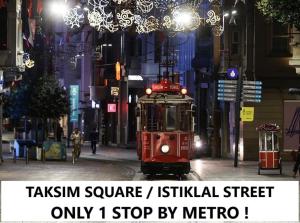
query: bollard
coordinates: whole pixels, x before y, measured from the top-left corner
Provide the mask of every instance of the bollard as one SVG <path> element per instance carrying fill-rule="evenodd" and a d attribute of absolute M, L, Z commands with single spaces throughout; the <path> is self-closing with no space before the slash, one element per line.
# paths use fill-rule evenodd
<path fill-rule="evenodd" d="M 13 148 L 13 162 L 16 163 L 16 148 Z"/>
<path fill-rule="evenodd" d="M 28 148 L 29 147 L 25 146 L 26 158 L 26 164 L 30 163 L 29 162 L 29 159 Z"/>
<path fill-rule="evenodd" d="M 42 150 L 42 162 L 45 163 L 45 151 L 43 147 Z"/>

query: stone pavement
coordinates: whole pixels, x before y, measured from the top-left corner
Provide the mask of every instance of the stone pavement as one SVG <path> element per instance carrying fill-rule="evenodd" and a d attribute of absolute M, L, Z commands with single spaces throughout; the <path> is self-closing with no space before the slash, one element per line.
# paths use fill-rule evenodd
<path fill-rule="evenodd" d="M 5 162 L 0 167 L 0 180 L 149 180 L 140 171 L 140 162 L 137 158 L 135 149 L 131 149 L 112 147 L 103 147 L 97 148 L 96 154 L 92 154 L 90 147 L 87 145 L 82 148 L 81 155 L 79 161 L 72 165 L 71 158 L 71 148 L 67 149 L 68 161 L 47 161 L 44 163 L 40 161 L 31 161 L 26 165 L 24 159 L 13 163 L 12 156 L 8 150 L 4 151 L 4 156 Z M 233 160 L 221 160 L 206 158 L 202 158 L 191 161 L 192 172 L 186 180 L 250 180 L 280 180 L 289 181 L 299 180 L 300 178 L 292 178 L 292 172 L 293 162 L 283 162 L 283 174 L 279 176 L 279 170 L 267 170 L 261 171 L 261 175 L 257 175 L 257 162 L 253 161 L 247 161 L 239 162 L 239 166 L 236 168 L 233 167 Z M 163 176 L 159 176 L 157 180 L 175 180 L 177 179 Z"/>

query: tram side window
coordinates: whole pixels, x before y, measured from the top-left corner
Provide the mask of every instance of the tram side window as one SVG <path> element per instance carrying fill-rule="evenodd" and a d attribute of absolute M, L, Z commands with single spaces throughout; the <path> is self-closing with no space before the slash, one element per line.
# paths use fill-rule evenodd
<path fill-rule="evenodd" d="M 180 105 L 180 130 L 183 131 L 190 131 L 191 129 L 191 110 L 190 112 L 188 111 L 190 107 L 190 105 L 187 105 L 183 104 L 185 105 Z"/>
<path fill-rule="evenodd" d="M 274 149 L 275 151 L 279 151 L 279 147 L 278 136 L 274 134 Z"/>
<path fill-rule="evenodd" d="M 166 111 L 166 130 L 168 131 L 177 129 L 176 128 L 176 106 L 167 106 Z"/>
<path fill-rule="evenodd" d="M 267 150 L 270 151 L 272 150 L 272 133 L 267 133 L 267 140 L 266 138 L 267 142 L 267 146 L 266 144 L 267 147 Z"/>
<path fill-rule="evenodd" d="M 154 105 L 150 104 L 145 106 L 145 110 L 146 112 L 145 116 L 146 116 L 144 121 L 145 121 L 144 129 L 150 131 L 162 131 L 163 125 L 163 107 L 160 105 Z"/>

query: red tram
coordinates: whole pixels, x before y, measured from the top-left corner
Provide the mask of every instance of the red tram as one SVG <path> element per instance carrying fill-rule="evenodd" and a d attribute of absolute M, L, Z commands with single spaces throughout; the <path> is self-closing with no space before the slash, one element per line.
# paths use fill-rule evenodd
<path fill-rule="evenodd" d="M 153 84 L 151 88 L 146 89 L 146 94 L 138 100 L 137 109 L 137 150 L 138 156 L 141 161 L 141 171 L 145 174 L 170 173 L 173 174 L 186 174 L 190 172 L 190 161 L 193 157 L 194 153 L 194 120 L 193 115 L 194 111 L 193 99 L 186 95 L 187 91 L 185 88 L 181 88 L 178 83 L 172 83 L 168 80 L 163 80 L 159 83 Z"/>

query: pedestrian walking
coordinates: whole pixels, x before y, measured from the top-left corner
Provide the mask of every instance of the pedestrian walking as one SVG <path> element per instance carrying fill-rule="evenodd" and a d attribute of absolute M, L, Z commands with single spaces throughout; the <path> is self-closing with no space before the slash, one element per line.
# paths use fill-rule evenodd
<path fill-rule="evenodd" d="M 300 175 L 300 168 L 299 170 L 300 164 L 300 147 L 299 145 L 298 151 L 293 155 L 295 160 L 295 164 L 293 170 L 294 174 L 293 177 L 295 178 L 297 175 L 298 170 Z"/>
<path fill-rule="evenodd" d="M 95 127 L 92 132 L 90 134 L 91 147 L 93 155 L 94 154 L 96 154 L 96 146 L 98 139 L 98 133 Z"/>
<path fill-rule="evenodd" d="M 75 128 L 71 135 L 71 137 L 70 137 L 72 141 L 73 145 L 73 149 L 72 154 L 73 158 L 73 162 L 79 158 L 81 151 L 81 145 L 83 142 L 83 136 L 81 132 L 80 132 L 78 128 Z"/>

